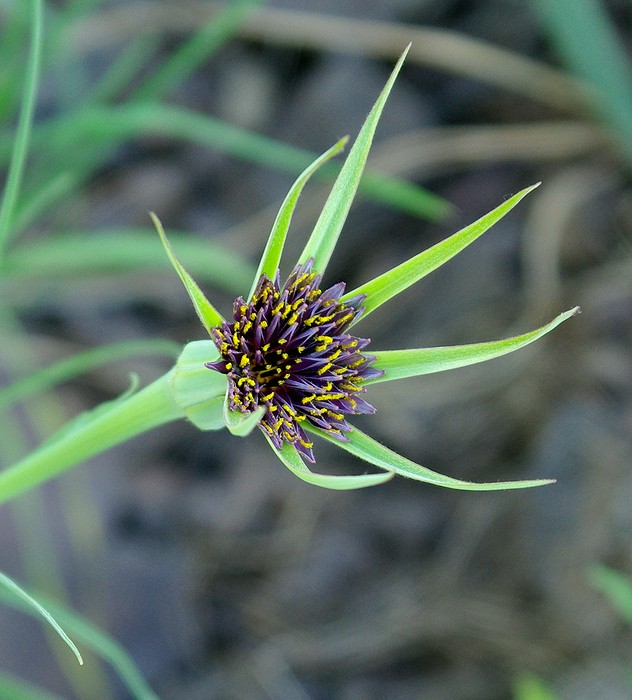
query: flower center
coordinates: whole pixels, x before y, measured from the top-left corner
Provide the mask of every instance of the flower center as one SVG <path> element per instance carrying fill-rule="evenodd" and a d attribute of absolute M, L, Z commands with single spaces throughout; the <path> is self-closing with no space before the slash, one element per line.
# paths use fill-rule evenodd
<path fill-rule="evenodd" d="M 374 357 L 361 353 L 370 340 L 349 335 L 345 329 L 362 314 L 362 296 L 340 302 L 345 285 L 340 283 L 324 291 L 319 288 L 321 276 L 312 271 L 313 259 L 305 264 L 297 266 L 281 289 L 278 272 L 274 281 L 262 276 L 249 303 L 239 296 L 234 303 L 234 323 L 225 323 L 213 329 L 213 339 L 220 353 L 220 360 L 205 365 L 228 376 L 230 408 L 249 413 L 264 405 L 266 410 L 259 426 L 278 449 L 287 441 L 310 461 L 314 461 L 312 447 L 303 426 L 310 423 L 343 441 L 351 428 L 346 421 L 346 415 L 374 412 L 374 408 L 358 395 L 364 392 L 363 381 L 382 375 L 381 371 L 371 367 Z"/>

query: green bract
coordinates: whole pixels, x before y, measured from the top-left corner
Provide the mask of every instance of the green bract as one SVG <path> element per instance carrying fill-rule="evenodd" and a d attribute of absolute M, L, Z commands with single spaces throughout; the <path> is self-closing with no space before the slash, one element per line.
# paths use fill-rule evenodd
<path fill-rule="evenodd" d="M 472 483 L 438 474 L 399 455 L 346 422 L 346 416 L 374 410 L 361 396 L 367 385 L 456 368 L 495 358 L 531 344 L 580 310 L 574 307 L 536 330 L 504 340 L 449 347 L 362 352 L 368 341 L 347 332 L 356 322 L 453 257 L 503 217 L 538 185 L 526 188 L 477 221 L 443 241 L 346 294 L 338 284 L 322 292 L 318 285 L 336 245 L 360 181 L 381 112 L 407 52 L 398 62 L 351 149 L 287 285 L 281 287 L 278 270 L 293 212 L 304 185 L 315 171 L 344 147 L 346 139 L 340 140 L 300 175 L 281 206 L 250 289 L 234 306 L 235 324 L 228 324 L 178 260 L 155 214 L 150 214 L 169 257 L 211 339 L 186 344 L 174 368 L 141 391 L 102 405 L 72 422 L 33 453 L 0 474 L 0 503 L 89 457 L 159 425 L 185 417 L 203 431 L 224 428 L 241 437 L 260 427 L 280 461 L 299 478 L 311 484 L 333 489 L 352 489 L 382 483 L 397 474 L 440 486 L 466 490 L 495 490 L 524 488 L 553 482 L 548 479 L 485 483 Z M 336 476 L 314 473 L 302 458 L 313 459 L 311 436 L 323 438 L 384 471 L 371 474 Z M 295 345 L 293 357 L 281 347 L 290 337 Z M 273 323 L 277 349 L 269 349 Z M 295 331 L 308 339 L 303 347 L 293 335 Z M 307 365 L 313 374 L 301 374 Z M 285 323 L 281 336 L 277 329 Z"/>

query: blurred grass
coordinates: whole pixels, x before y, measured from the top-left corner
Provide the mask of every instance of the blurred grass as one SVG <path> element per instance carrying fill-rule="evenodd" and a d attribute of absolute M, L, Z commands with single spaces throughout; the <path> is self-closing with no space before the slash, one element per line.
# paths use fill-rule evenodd
<path fill-rule="evenodd" d="M 590 85 L 596 98 L 593 104 L 589 105 L 608 127 L 618 135 L 622 151 L 632 167 L 632 61 L 610 16 L 603 3 L 598 0 L 533 0 L 533 7 L 544 28 L 549 35 L 555 50 L 573 73 Z"/>

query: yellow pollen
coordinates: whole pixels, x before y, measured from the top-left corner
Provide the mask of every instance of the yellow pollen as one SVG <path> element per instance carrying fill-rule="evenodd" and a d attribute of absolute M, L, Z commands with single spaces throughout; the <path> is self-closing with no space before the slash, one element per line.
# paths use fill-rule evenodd
<path fill-rule="evenodd" d="M 244 368 L 248 363 L 249 365 L 249 359 L 247 355 L 243 355 L 241 359 L 240 358 L 239 366 L 240 368 Z"/>

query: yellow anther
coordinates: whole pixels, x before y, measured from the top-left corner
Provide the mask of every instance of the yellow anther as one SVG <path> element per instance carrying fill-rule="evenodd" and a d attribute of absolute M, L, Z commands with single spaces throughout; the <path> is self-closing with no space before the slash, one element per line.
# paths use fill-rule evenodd
<path fill-rule="evenodd" d="M 239 367 L 242 368 L 244 368 L 248 363 L 249 365 L 249 360 L 248 356 L 244 354 L 241 358 L 239 363 Z"/>

